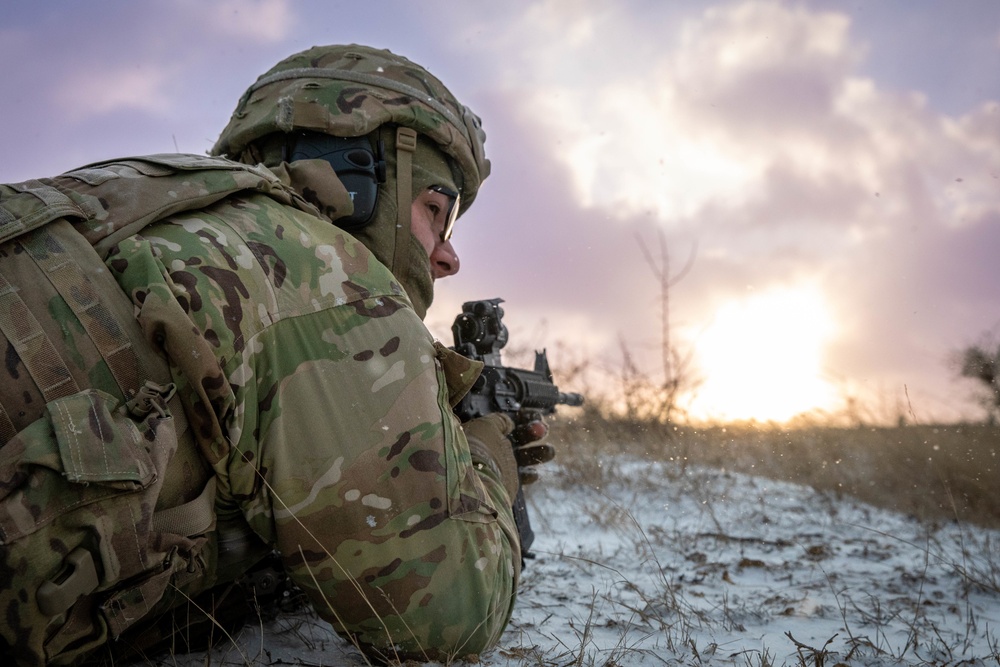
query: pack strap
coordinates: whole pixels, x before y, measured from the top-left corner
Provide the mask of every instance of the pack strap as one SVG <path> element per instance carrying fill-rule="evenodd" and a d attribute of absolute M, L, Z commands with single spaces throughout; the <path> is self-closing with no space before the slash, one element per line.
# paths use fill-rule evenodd
<path fill-rule="evenodd" d="M 196 498 L 181 505 L 157 511 L 152 516 L 152 531 L 157 532 L 165 532 L 190 537 L 202 534 L 210 530 L 215 519 L 214 509 L 216 490 L 216 477 L 212 476 L 201 493 Z"/>
<path fill-rule="evenodd" d="M 99 214 L 99 201 L 76 202 L 66 194 L 39 180 L 30 180 L 22 183 L 0 186 L 0 242 L 4 242 L 27 233 L 60 218 L 75 219 L 84 219 Z"/>

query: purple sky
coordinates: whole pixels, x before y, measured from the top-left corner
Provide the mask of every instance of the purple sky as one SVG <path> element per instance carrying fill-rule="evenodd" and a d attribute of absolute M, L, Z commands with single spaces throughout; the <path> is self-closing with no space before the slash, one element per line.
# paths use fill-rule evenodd
<path fill-rule="evenodd" d="M 675 271 L 695 252 L 691 269 L 670 292 L 673 338 L 703 384 L 686 402 L 694 416 L 781 418 L 816 407 L 842 412 L 847 396 L 857 397 L 872 416 L 891 417 L 900 409 L 920 421 L 980 416 L 968 399 L 975 385 L 955 378 L 949 355 L 1000 327 L 1000 4 L 992 0 L 851 2 L 682 2 L 573 0 L 501 3 L 163 0 L 156 2 L 7 2 L 0 30 L 0 52 L 6 92 L 0 98 L 1 182 L 51 175 L 98 159 L 155 152 L 206 152 L 247 85 L 281 58 L 315 44 L 357 42 L 390 49 L 427 66 L 483 117 L 493 174 L 454 237 L 464 265 L 460 276 L 441 283 L 428 322 L 443 339 L 462 300 L 501 296 L 507 300 L 507 322 L 519 347 L 548 346 L 555 370 L 572 360 L 564 346 L 593 361 L 594 372 L 621 368 L 623 343 L 655 379 L 659 334 L 658 287 L 639 242 L 655 255 L 662 232 Z"/>

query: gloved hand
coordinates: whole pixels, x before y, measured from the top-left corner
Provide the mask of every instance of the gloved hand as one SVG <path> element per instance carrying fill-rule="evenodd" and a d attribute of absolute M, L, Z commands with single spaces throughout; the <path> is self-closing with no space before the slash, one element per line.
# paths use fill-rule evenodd
<path fill-rule="evenodd" d="M 474 465 L 488 468 L 498 475 L 510 498 L 514 499 L 518 490 L 518 465 L 508 436 L 514 431 L 514 423 L 511 418 L 501 413 L 494 413 L 471 420 L 462 425 L 468 442 Z"/>
<path fill-rule="evenodd" d="M 534 466 L 551 460 L 555 455 L 555 448 L 544 441 L 548 434 L 548 427 L 539 415 L 526 415 L 522 423 L 516 425 L 510 417 L 501 413 L 494 413 L 463 424 L 474 463 L 489 467 L 499 474 L 511 498 L 516 495 L 519 483 L 523 485 L 534 483 L 539 477 Z"/>
<path fill-rule="evenodd" d="M 521 422 L 516 426 L 509 437 L 513 444 L 515 457 L 518 467 L 519 480 L 522 485 L 526 485 L 536 482 L 539 476 L 535 466 L 552 460 L 555 455 L 555 448 L 545 441 L 549 431 L 548 426 L 537 413 L 533 414 L 529 413 L 523 416 Z"/>

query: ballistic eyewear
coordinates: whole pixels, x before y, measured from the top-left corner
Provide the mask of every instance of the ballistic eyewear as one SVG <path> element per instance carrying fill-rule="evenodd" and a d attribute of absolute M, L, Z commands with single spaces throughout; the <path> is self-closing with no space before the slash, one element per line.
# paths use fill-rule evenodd
<path fill-rule="evenodd" d="M 438 185 L 428 188 L 432 191 L 445 195 L 449 200 L 449 207 L 446 214 L 446 222 L 440 237 L 442 242 L 447 242 L 450 238 L 453 232 L 453 228 L 461 207 L 461 194 L 443 186 Z"/>

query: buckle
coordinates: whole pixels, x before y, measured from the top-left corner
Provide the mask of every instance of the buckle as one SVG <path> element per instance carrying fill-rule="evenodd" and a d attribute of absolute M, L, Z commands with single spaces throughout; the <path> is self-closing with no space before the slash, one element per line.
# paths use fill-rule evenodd
<path fill-rule="evenodd" d="M 39 608 L 46 615 L 54 617 L 63 613 L 73 606 L 80 597 L 90 594 L 97 589 L 99 582 L 93 556 L 89 551 L 79 546 L 66 557 L 63 568 L 52 580 L 44 582 L 39 588 L 36 597 Z"/>
<path fill-rule="evenodd" d="M 416 150 L 417 142 L 417 133 L 411 128 L 401 126 L 397 128 L 396 145 L 397 150 L 405 150 L 412 153 Z"/>
<path fill-rule="evenodd" d="M 155 409 L 161 418 L 167 417 L 167 412 L 165 406 L 174 395 L 177 387 L 172 383 L 161 385 L 148 380 L 138 391 L 135 396 L 126 403 L 127 410 L 134 418 L 141 419 Z"/>

